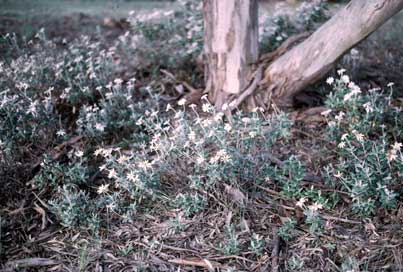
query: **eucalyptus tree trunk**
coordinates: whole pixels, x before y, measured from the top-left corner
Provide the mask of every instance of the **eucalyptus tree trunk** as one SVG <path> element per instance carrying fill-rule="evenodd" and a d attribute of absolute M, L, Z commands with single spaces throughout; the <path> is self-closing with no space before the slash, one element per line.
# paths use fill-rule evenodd
<path fill-rule="evenodd" d="M 376 30 L 384 23 L 403 8 L 403 0 L 353 0 L 304 41 L 272 62 L 265 71 L 265 77 L 262 83 L 267 87 L 263 91 L 263 100 L 266 104 L 273 100 L 278 106 L 287 106 L 291 103 L 293 96 L 308 86 L 316 82 L 329 72 L 339 58 L 343 56 L 349 50 Z"/>
<path fill-rule="evenodd" d="M 204 0 L 205 54 L 206 62 L 205 73 L 206 85 L 210 99 L 220 111 L 223 104 L 227 102 L 229 96 L 240 94 L 247 86 L 248 82 L 247 78 L 251 70 L 251 64 L 257 62 L 259 57 L 258 48 L 258 0 Z"/>
<path fill-rule="evenodd" d="M 275 104 L 280 107 L 291 105 L 294 96 L 308 86 L 316 82 L 329 72 L 339 58 L 381 26 L 385 22 L 403 8 L 403 0 L 352 0 L 327 22 L 305 40 L 294 47 L 296 39 L 287 41 L 267 58 L 263 56 L 259 63 L 258 54 L 258 0 L 203 0 L 205 25 L 206 88 L 210 99 L 219 110 L 225 102 L 234 102 L 235 107 L 246 102 L 249 109 L 255 105 L 266 107 Z M 258 69 L 252 72 L 257 66 Z"/>

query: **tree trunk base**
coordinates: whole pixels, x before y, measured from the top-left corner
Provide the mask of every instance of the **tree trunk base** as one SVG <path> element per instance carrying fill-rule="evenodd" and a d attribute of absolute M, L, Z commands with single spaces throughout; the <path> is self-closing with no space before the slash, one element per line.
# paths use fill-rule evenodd
<path fill-rule="evenodd" d="M 228 98 L 231 111 L 242 106 L 249 110 L 260 107 L 266 110 L 273 108 L 280 108 L 292 106 L 294 96 L 326 75 L 336 63 L 338 59 L 377 29 L 385 22 L 398 12 L 403 9 L 403 0 L 353 0 L 311 35 L 305 33 L 289 38 L 275 51 L 261 57 L 258 63 L 254 65 L 254 71 L 244 89 L 238 93 L 218 98 L 221 106 Z"/>
<path fill-rule="evenodd" d="M 275 85 L 263 78 L 264 72 L 270 65 L 273 62 L 278 58 L 287 52 L 294 46 L 302 40 L 310 36 L 310 32 L 305 32 L 288 38 L 279 48 L 274 51 L 261 56 L 258 63 L 254 64 L 255 68 L 248 80 L 249 83 L 246 89 L 238 95 L 233 95 L 229 97 L 230 110 L 232 111 L 238 108 L 242 105 L 248 112 L 258 107 L 262 108 L 266 110 L 273 108 L 288 106 L 292 105 L 292 98 L 289 102 L 287 99 L 277 100 L 270 95 L 274 93 Z"/>

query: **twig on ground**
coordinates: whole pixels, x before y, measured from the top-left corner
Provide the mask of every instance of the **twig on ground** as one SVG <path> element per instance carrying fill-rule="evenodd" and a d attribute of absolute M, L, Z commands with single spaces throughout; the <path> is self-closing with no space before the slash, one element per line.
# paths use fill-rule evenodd
<path fill-rule="evenodd" d="M 280 249 L 280 238 L 278 235 L 277 229 L 275 227 L 273 230 L 274 235 L 273 239 L 273 243 L 274 245 L 271 256 L 272 262 L 271 261 L 272 266 L 270 271 L 275 272 L 279 271 L 279 265 L 278 261 Z"/>
<path fill-rule="evenodd" d="M 186 88 L 192 93 L 197 93 L 201 91 L 195 88 L 185 81 L 178 80 L 173 74 L 168 71 L 164 69 L 159 70 L 175 82 L 182 84 L 185 88 Z"/>
<path fill-rule="evenodd" d="M 209 258 L 213 260 L 218 260 L 233 259 L 237 259 L 252 263 L 254 263 L 254 261 L 247 259 L 247 258 L 235 255 L 229 255 L 231 256 L 227 256 L 213 257 Z"/>
<path fill-rule="evenodd" d="M 331 216 L 325 215 L 321 215 L 322 218 L 328 220 L 332 220 L 346 223 L 355 224 L 362 224 L 362 222 L 354 220 L 347 219 Z"/>
<path fill-rule="evenodd" d="M 324 181 L 323 180 L 322 178 L 318 176 L 308 172 L 309 173 L 306 173 L 303 179 L 305 181 L 316 183 L 320 183 Z M 270 161 L 275 164 L 280 168 L 284 168 L 284 162 L 275 157 L 271 154 L 265 154 L 265 157 Z"/>

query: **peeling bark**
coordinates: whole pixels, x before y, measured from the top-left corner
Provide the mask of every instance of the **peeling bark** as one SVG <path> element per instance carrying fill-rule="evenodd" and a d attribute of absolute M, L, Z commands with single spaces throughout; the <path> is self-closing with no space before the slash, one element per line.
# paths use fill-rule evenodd
<path fill-rule="evenodd" d="M 339 58 L 381 26 L 385 22 L 403 8 L 403 0 L 353 0 L 327 22 L 305 40 L 286 52 L 272 52 L 258 61 L 258 5 L 257 0 L 204 0 L 205 36 L 205 49 L 206 67 L 205 71 L 206 87 L 210 99 L 220 111 L 223 104 L 232 101 L 237 106 L 246 102 L 248 109 L 258 106 L 266 107 L 273 105 L 280 107 L 291 106 L 294 96 L 308 86 L 316 82 L 329 72 Z M 288 41 L 282 47 L 287 49 L 301 37 Z M 258 85 L 256 81 L 262 76 L 262 68 L 265 67 L 263 78 Z M 258 70 L 253 72 L 251 66 L 256 63 Z"/>
<path fill-rule="evenodd" d="M 263 91 L 264 102 L 267 104 L 273 102 L 280 106 L 289 106 L 294 96 L 308 86 L 316 82 L 329 72 L 339 58 L 349 50 L 377 29 L 384 23 L 403 8 L 403 0 L 353 0 L 308 38 L 304 41 L 271 63 L 265 71 L 265 76 L 261 84 L 267 87 Z"/>
<path fill-rule="evenodd" d="M 204 0 L 205 45 L 205 50 L 206 66 L 205 73 L 206 84 L 210 99 L 219 110 L 231 94 L 240 94 L 247 87 L 248 81 L 247 79 L 251 69 L 251 64 L 258 61 L 258 0 Z"/>

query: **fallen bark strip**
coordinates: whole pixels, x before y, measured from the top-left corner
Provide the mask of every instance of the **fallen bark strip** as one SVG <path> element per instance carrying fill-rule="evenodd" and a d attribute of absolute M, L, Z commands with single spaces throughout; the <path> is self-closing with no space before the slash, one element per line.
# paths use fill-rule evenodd
<path fill-rule="evenodd" d="M 28 268 L 39 267 L 57 265 L 61 262 L 46 258 L 25 258 L 27 259 L 22 259 L 18 260 L 10 261 L 5 264 L 5 269 L 1 271 L 4 271 L 2 272 L 8 271 L 12 271 L 17 268 Z"/>
<path fill-rule="evenodd" d="M 167 261 L 170 263 L 171 263 L 179 265 L 187 266 L 202 267 L 208 270 L 209 271 L 214 272 L 216 268 L 223 269 L 228 269 L 228 266 L 220 264 L 220 263 L 207 260 L 208 259 L 172 259 Z"/>

